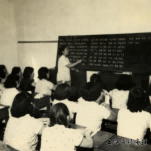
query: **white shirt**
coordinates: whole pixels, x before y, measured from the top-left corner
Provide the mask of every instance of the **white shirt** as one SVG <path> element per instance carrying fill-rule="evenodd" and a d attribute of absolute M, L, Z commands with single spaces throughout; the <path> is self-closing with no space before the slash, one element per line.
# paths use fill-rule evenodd
<path fill-rule="evenodd" d="M 118 122 L 117 133 L 117 135 L 132 139 L 136 140 L 139 139 L 139 141 L 142 141 L 143 138 L 146 133 L 146 129 L 149 128 L 151 128 L 151 117 L 150 113 L 144 111 L 140 112 L 134 112 L 134 113 L 129 111 L 128 109 L 123 109 L 119 110 L 117 122 Z"/>
<path fill-rule="evenodd" d="M 115 89 L 109 92 L 109 93 L 112 98 L 112 106 L 113 108 L 122 109 L 127 109 L 127 104 L 129 93 L 129 91 L 126 91 Z"/>
<path fill-rule="evenodd" d="M 93 131 L 93 135 L 98 132 L 101 128 L 102 121 L 103 119 L 107 119 L 109 117 L 110 113 L 110 111 L 108 110 L 103 106 L 97 104 L 97 103 L 93 101 L 89 102 L 82 99 L 84 98 L 80 98 L 78 101 L 78 108 L 76 118 L 76 124 L 79 125 L 84 126 Z"/>
<path fill-rule="evenodd" d="M 11 106 L 9 107 L 11 108 L 13 101 L 15 97 L 19 92 L 16 88 L 8 88 L 4 89 L 4 90 L 1 97 L 0 103 L 7 106 Z"/>
<path fill-rule="evenodd" d="M 74 102 L 67 100 L 68 99 L 62 100 L 56 100 L 56 98 L 53 102 L 53 106 L 54 105 L 58 103 L 62 103 L 66 105 L 70 113 L 70 117 L 73 118 L 74 113 L 78 111 L 77 110 L 78 104 Z"/>
<path fill-rule="evenodd" d="M 41 147 L 40 151 L 75 151 L 75 146 L 79 146 L 83 139 L 83 137 L 81 133 L 76 130 L 67 128 L 63 125 L 56 125 L 52 127 L 48 127 L 44 129 L 42 136 Z"/>
<path fill-rule="evenodd" d="M 59 58 L 58 63 L 58 70 L 57 77 L 57 81 L 61 81 L 65 82 L 66 81 L 70 81 L 71 77 L 70 79 L 70 70 L 66 65 L 70 64 L 70 62 L 68 58 L 69 57 L 66 57 L 63 55 Z"/>
<path fill-rule="evenodd" d="M 53 85 L 54 87 L 53 83 L 50 83 L 52 82 L 45 80 L 47 79 L 43 79 L 38 81 L 37 80 L 35 88 L 35 92 L 42 94 L 52 95 L 51 94 L 51 89 L 53 89 Z"/>
<path fill-rule="evenodd" d="M 0 100 L 1 98 L 2 94 L 4 90 L 5 89 L 4 84 L 0 83 Z M 1 102 L 2 101 L 0 101 L 0 102 Z"/>
<path fill-rule="evenodd" d="M 35 119 L 29 115 L 25 115 L 25 116 L 18 118 L 11 117 L 8 121 L 5 132 L 4 137 L 4 142 L 10 146 L 18 150 L 23 151 L 33 151 L 35 148 L 37 144 L 38 140 L 37 135 L 42 127 L 43 125 L 44 124 L 40 121 L 36 119 Z"/>

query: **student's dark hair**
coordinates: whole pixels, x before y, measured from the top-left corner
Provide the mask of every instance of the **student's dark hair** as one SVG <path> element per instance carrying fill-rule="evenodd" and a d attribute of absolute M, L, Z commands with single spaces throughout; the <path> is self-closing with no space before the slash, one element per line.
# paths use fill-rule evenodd
<path fill-rule="evenodd" d="M 132 82 L 132 78 L 128 75 L 120 75 L 120 76 L 117 81 L 116 84 L 116 88 L 119 90 L 130 90 L 131 89 L 133 85 Z"/>
<path fill-rule="evenodd" d="M 35 68 L 29 67 L 25 67 L 23 74 L 23 77 L 26 78 L 30 78 L 30 75 L 33 73 L 34 69 Z"/>
<path fill-rule="evenodd" d="M 6 66 L 4 65 L 0 65 L 0 71 L 4 72 L 4 71 L 6 68 Z"/>
<path fill-rule="evenodd" d="M 6 76 L 5 72 L 0 71 L 0 79 L 5 79 L 6 77 Z"/>
<path fill-rule="evenodd" d="M 15 75 L 19 74 L 19 73 L 21 70 L 21 68 L 19 67 L 14 67 L 12 70 L 11 74 Z"/>
<path fill-rule="evenodd" d="M 138 112 L 138 111 L 140 112 L 145 109 L 145 107 L 149 105 L 149 96 L 147 101 L 146 98 L 147 100 L 147 95 L 143 89 L 140 87 L 136 86 L 132 88 L 129 93 L 129 96 L 127 104 L 127 108 L 132 112 Z"/>
<path fill-rule="evenodd" d="M 102 90 L 99 84 L 97 83 L 90 82 L 86 83 L 82 88 L 81 91 L 81 95 L 84 100 L 89 101 L 96 101 L 100 95 L 100 94 Z"/>
<path fill-rule="evenodd" d="M 60 46 L 58 54 L 60 55 L 58 56 L 61 56 L 63 51 L 65 50 L 65 48 L 69 47 L 67 45 L 63 45 L 61 46 Z"/>
<path fill-rule="evenodd" d="M 69 101 L 78 102 L 79 97 L 78 88 L 74 87 L 70 87 L 70 97 L 68 99 Z"/>
<path fill-rule="evenodd" d="M 60 100 L 68 99 L 70 96 L 70 86 L 68 84 L 64 83 L 62 84 L 61 84 L 56 87 L 55 94 L 54 95 L 55 99 Z"/>
<path fill-rule="evenodd" d="M 4 73 L 5 74 L 5 78 L 7 74 L 7 69 L 5 65 L 0 65 L 0 72 Z"/>
<path fill-rule="evenodd" d="M 32 114 L 34 110 L 34 108 L 32 104 L 31 103 L 33 102 L 33 98 L 32 95 L 27 92 L 22 92 L 18 94 L 17 94 L 14 99 L 11 109 L 11 115 L 16 118 L 19 118 L 26 115 L 27 114 L 33 115 Z"/>
<path fill-rule="evenodd" d="M 19 82 L 19 76 L 10 74 L 7 78 L 4 84 L 4 87 L 7 88 L 16 88 L 17 84 L 16 82 Z"/>
<path fill-rule="evenodd" d="M 91 74 L 90 81 L 90 82 L 99 83 L 100 87 L 103 89 L 105 89 L 105 85 L 101 78 L 102 77 L 98 74 L 93 74 L 92 76 Z"/>
<path fill-rule="evenodd" d="M 69 111 L 66 105 L 62 103 L 58 103 L 54 105 L 51 109 L 49 115 L 51 123 L 51 126 L 54 126 L 56 124 L 67 126 L 68 122 L 67 124 L 68 120 L 67 122 L 67 116 L 69 116 Z"/>
<path fill-rule="evenodd" d="M 45 79 L 47 80 L 47 73 L 49 73 L 49 72 L 48 68 L 44 67 L 41 67 L 38 71 L 38 77 L 40 80 Z"/>

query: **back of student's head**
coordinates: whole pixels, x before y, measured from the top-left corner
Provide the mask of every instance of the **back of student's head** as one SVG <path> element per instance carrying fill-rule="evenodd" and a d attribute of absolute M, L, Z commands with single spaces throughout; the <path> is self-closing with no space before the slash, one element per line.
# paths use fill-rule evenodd
<path fill-rule="evenodd" d="M 82 87 L 81 92 L 81 96 L 84 100 L 89 101 L 96 101 L 100 95 L 100 94 L 102 90 L 99 84 L 97 83 L 89 82 L 87 83 Z"/>
<path fill-rule="evenodd" d="M 38 71 L 38 77 L 40 80 L 45 79 L 47 80 L 48 78 L 47 74 L 49 74 L 49 72 L 48 68 L 44 67 L 41 67 Z"/>
<path fill-rule="evenodd" d="M 51 108 L 49 116 L 50 117 L 51 125 L 52 126 L 56 124 L 67 126 L 68 121 L 67 117 L 69 116 L 69 111 L 66 105 L 62 103 L 58 103 L 56 104 Z"/>
<path fill-rule="evenodd" d="M 34 68 L 30 67 L 25 67 L 23 74 L 23 77 L 26 78 L 30 78 L 32 73 L 34 72 Z"/>
<path fill-rule="evenodd" d="M 132 112 L 136 112 L 144 110 L 146 103 L 145 99 L 148 97 L 146 97 L 147 95 L 143 89 L 140 87 L 136 86 L 132 88 L 129 93 L 129 96 L 127 104 L 127 108 Z M 149 102 L 148 100 L 148 104 L 149 106 Z"/>
<path fill-rule="evenodd" d="M 7 75 L 7 70 L 5 65 L 0 65 L 0 72 L 2 72 L 6 75 L 5 76 Z"/>
<path fill-rule="evenodd" d="M 90 81 L 90 82 L 97 83 L 99 84 L 102 89 L 105 89 L 105 85 L 101 78 L 102 77 L 98 74 L 93 74 L 92 76 L 91 74 Z"/>
<path fill-rule="evenodd" d="M 116 84 L 116 88 L 119 90 L 130 90 L 131 89 L 133 84 L 132 83 L 132 78 L 128 75 L 120 75 L 120 76 L 117 81 Z"/>
<path fill-rule="evenodd" d="M 22 92 L 18 94 L 17 94 L 14 99 L 11 109 L 11 115 L 14 117 L 18 118 L 27 115 L 25 114 L 30 114 L 30 116 L 33 112 L 34 108 L 32 104 L 33 100 L 33 99 L 32 95 L 26 92 Z"/>
<path fill-rule="evenodd" d="M 1 71 L 5 72 L 6 68 L 5 65 L 0 65 L 0 71 Z"/>
<path fill-rule="evenodd" d="M 21 68 L 19 67 L 13 67 L 11 74 L 15 75 L 19 75 L 20 71 L 21 73 Z"/>
<path fill-rule="evenodd" d="M 10 74 L 7 78 L 4 84 L 4 87 L 7 88 L 16 88 L 18 86 L 19 82 L 19 76 Z"/>
<path fill-rule="evenodd" d="M 6 74 L 4 72 L 0 71 L 0 82 L 1 82 L 3 81 L 1 80 L 6 78 Z"/>
<path fill-rule="evenodd" d="M 68 99 L 69 101 L 78 102 L 79 95 L 78 88 L 74 87 L 70 87 L 70 97 Z"/>
<path fill-rule="evenodd" d="M 70 96 L 70 86 L 68 84 L 64 83 L 62 84 L 60 84 L 56 87 L 54 97 L 56 98 L 54 99 L 61 100 L 68 99 Z"/>

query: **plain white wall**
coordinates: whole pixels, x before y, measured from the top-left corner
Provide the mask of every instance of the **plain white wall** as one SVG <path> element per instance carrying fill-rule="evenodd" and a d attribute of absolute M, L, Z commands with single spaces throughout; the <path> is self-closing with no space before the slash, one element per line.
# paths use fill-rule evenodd
<path fill-rule="evenodd" d="M 13 1 L 9 0 L 0 0 L 0 22 L 1 20 L 0 27 L 0 64 L 3 64 L 7 66 L 8 72 L 11 72 L 13 66 L 18 66 L 18 56 L 17 45 L 16 28 L 14 16 L 14 5 Z"/>
<path fill-rule="evenodd" d="M 58 40 L 58 36 L 63 35 L 84 35 L 107 34 L 126 33 L 149 32 L 151 31 L 151 21 L 150 17 L 151 11 L 150 7 L 151 5 L 151 1 L 149 0 L 114 0 L 54 0 L 56 1 L 48 0 L 15 0 L 15 16 L 17 31 L 17 37 L 19 41 L 25 40 L 29 41 L 44 40 Z M 32 58 L 38 63 L 34 66 L 40 67 L 43 62 L 47 62 L 48 59 L 53 60 L 50 62 L 48 62 L 47 66 L 50 67 L 54 66 L 55 62 L 54 58 L 56 58 L 57 45 L 52 46 L 52 47 L 46 44 L 19 44 L 18 49 L 20 56 L 24 56 L 24 53 L 28 54 L 29 51 Z M 23 58 L 18 60 L 20 65 L 21 63 L 23 68 L 26 64 L 26 63 L 33 64 L 30 58 L 28 61 L 28 57 Z M 48 55 L 43 58 L 39 55 L 34 52 L 41 54 L 42 52 Z M 41 60 L 39 64 L 37 60 Z"/>

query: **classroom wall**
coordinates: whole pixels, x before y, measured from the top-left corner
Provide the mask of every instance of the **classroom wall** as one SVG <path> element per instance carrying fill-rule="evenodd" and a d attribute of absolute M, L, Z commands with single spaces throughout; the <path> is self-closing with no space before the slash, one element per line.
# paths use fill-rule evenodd
<path fill-rule="evenodd" d="M 150 0 L 115 0 L 68 0 L 54 0 L 56 1 L 48 0 L 16 0 L 15 7 L 15 15 L 16 25 L 18 33 L 18 40 L 20 41 L 25 40 L 29 41 L 44 40 L 58 40 L 58 36 L 63 35 L 82 35 L 105 34 L 127 33 L 146 32 L 151 32 L 151 22 L 150 18 L 151 10 L 150 8 L 151 2 Z M 43 44 L 18 44 L 18 51 L 20 55 L 19 62 L 23 68 L 28 61 L 28 64 L 33 65 L 31 57 L 35 62 L 37 68 L 43 63 L 50 67 L 55 67 L 55 61 L 57 48 L 57 44 L 49 44 L 51 45 Z M 40 55 L 45 52 L 48 55 Z M 26 54 L 26 58 L 20 58 Z M 90 74 L 88 72 L 88 79 L 92 71 Z M 47 60 L 51 60 L 50 62 Z"/>
<path fill-rule="evenodd" d="M 13 66 L 18 66 L 18 58 L 17 45 L 16 28 L 14 17 L 14 5 L 13 1 L 9 0 L 0 0 L 0 22 L 1 20 L 0 27 L 0 64 L 5 64 L 8 70 L 10 73 Z"/>

